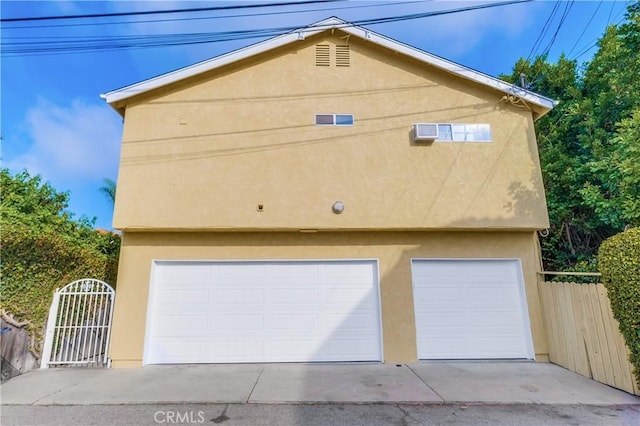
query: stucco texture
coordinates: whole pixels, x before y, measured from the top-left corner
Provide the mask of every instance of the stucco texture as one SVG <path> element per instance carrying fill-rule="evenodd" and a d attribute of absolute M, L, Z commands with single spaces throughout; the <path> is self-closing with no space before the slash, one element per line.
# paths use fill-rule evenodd
<path fill-rule="evenodd" d="M 291 232 L 243 233 L 210 232 L 206 233 L 126 233 L 124 237 L 116 298 L 110 355 L 114 367 L 137 367 L 142 366 L 151 268 L 153 260 L 333 259 L 377 259 L 379 267 L 380 295 L 382 314 L 382 334 L 384 363 L 403 363 L 416 361 L 416 338 L 411 271 L 411 258 L 486 258 L 521 259 L 536 360 L 546 361 L 548 353 L 538 294 L 536 272 L 540 268 L 536 234 L 531 232 L 343 232 L 295 233 Z"/>
<path fill-rule="evenodd" d="M 316 229 L 337 230 L 538 229 L 549 227 L 531 111 L 503 101 L 503 93 L 452 75 L 402 55 L 336 31 L 312 37 L 130 99 L 117 107 L 125 109 L 125 121 L 113 227 L 126 230 L 281 230 Z M 418 122 L 490 123 L 494 141 L 489 143 L 453 142 L 413 143 L 411 136 L 412 124 Z M 330 45 L 333 53 L 337 44 L 350 45 L 350 67 L 318 67 L 315 63 L 315 45 L 321 43 Z M 315 113 L 346 113 L 354 115 L 354 126 L 315 126 Z M 342 215 L 332 213 L 331 206 L 339 199 L 346 207 Z"/>
<path fill-rule="evenodd" d="M 515 105 L 505 100 L 505 94 L 334 29 L 112 104 L 125 117 L 113 227 L 124 230 L 110 355 L 116 368 L 142 365 L 151 267 L 153 260 L 378 259 L 384 360 L 391 363 L 416 362 L 416 341 L 411 272 L 411 258 L 494 258 L 521 259 L 536 360 L 547 360 L 547 349 L 536 284 L 540 261 L 536 231 L 549 225 L 531 110 L 523 103 Z M 491 125 L 492 142 L 413 142 L 411 135 L 413 123 L 487 123 Z M 354 126 L 315 126 L 315 114 L 353 114 Z M 330 45 L 331 66 L 316 66 L 316 44 Z M 336 45 L 349 45 L 350 66 L 335 67 Z M 344 202 L 344 212 L 337 214 L 330 208 L 337 200 Z"/>

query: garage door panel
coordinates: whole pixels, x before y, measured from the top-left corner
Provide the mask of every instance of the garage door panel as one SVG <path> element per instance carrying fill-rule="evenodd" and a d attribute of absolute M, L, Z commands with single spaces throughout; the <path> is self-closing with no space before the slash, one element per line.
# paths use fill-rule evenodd
<path fill-rule="evenodd" d="M 416 326 L 418 345 L 418 358 L 423 359 L 525 358 L 532 358 L 533 354 L 519 261 L 487 259 L 477 260 L 425 260 L 412 261 Z"/>
<path fill-rule="evenodd" d="M 319 264 L 289 263 L 286 269 L 281 268 L 276 265 L 271 264 L 266 267 L 270 276 L 282 283 L 294 283 L 299 281 L 300 277 L 304 277 L 306 283 L 316 283 L 320 281 L 320 271 Z"/>
<path fill-rule="evenodd" d="M 347 316 L 338 314 L 328 314 L 326 317 L 326 328 L 329 330 L 334 330 L 334 333 L 351 331 L 364 332 L 371 332 L 376 333 L 377 331 L 371 328 L 371 324 L 379 320 L 376 314 L 370 313 L 366 313 L 362 314 L 353 312 Z"/>
<path fill-rule="evenodd" d="M 176 349 L 185 338 L 200 338 L 200 347 L 192 343 L 189 348 L 198 348 L 199 353 L 191 355 L 188 362 L 263 362 L 346 361 L 381 360 L 381 338 L 377 281 L 375 261 L 249 261 L 245 262 L 196 262 L 197 273 L 187 275 L 198 279 L 191 281 L 173 270 L 174 266 L 182 272 L 187 271 L 189 262 L 157 262 L 154 268 L 154 280 L 151 285 L 147 340 L 145 344 L 145 363 L 187 362 L 172 360 L 172 356 L 184 359 L 185 355 Z"/>
<path fill-rule="evenodd" d="M 197 357 L 206 352 L 206 343 L 201 340 L 195 340 L 184 339 L 180 342 L 168 339 L 158 339 L 153 345 L 151 349 L 155 351 L 159 362 L 166 363 L 188 363 L 193 362 Z"/>
<path fill-rule="evenodd" d="M 335 282 L 336 280 L 366 283 L 367 279 L 366 277 L 370 275 L 372 264 L 370 263 L 363 262 L 359 263 L 344 264 L 345 267 L 337 267 L 321 268 L 320 275 L 329 282 Z M 325 265 L 332 265 L 328 261 Z"/>
<path fill-rule="evenodd" d="M 220 288 L 215 290 L 209 290 L 213 295 L 213 303 L 218 306 L 232 305 L 238 305 L 243 306 L 251 304 L 263 304 L 265 299 L 265 293 L 263 289 L 259 288 L 247 288 L 242 290 L 234 288 Z M 231 309 L 236 309 L 235 306 Z"/>
<path fill-rule="evenodd" d="M 299 313 L 289 313 L 285 315 L 268 315 L 265 319 L 265 328 L 269 329 L 280 330 L 315 330 L 319 328 L 319 317 L 315 314 Z"/>
<path fill-rule="evenodd" d="M 206 330 L 207 315 L 167 315 L 159 318 L 158 321 L 158 328 L 164 331 L 164 335 L 176 335 L 177 333 L 188 332 L 194 330 Z"/>
<path fill-rule="evenodd" d="M 463 326 L 450 326 L 423 328 L 418 329 L 422 336 L 431 339 L 447 340 L 454 342 L 458 340 L 463 341 L 479 341 L 491 339 L 502 340 L 510 340 L 519 341 L 521 333 L 520 329 L 516 327 L 492 327 L 492 323 L 484 325 L 479 325 L 475 327 Z M 487 327 L 491 327 L 491 331 L 487 331 Z M 454 333 L 456 337 L 448 337 Z"/>
<path fill-rule="evenodd" d="M 241 340 L 227 339 L 229 340 L 220 340 L 213 342 L 207 340 L 206 347 L 206 352 L 201 356 L 197 357 L 192 363 L 202 363 L 202 358 L 209 358 L 215 356 L 218 361 L 222 363 L 229 362 L 252 362 L 252 354 L 264 352 L 264 344 L 261 340 L 255 339 L 245 338 Z"/>
<path fill-rule="evenodd" d="M 225 284 L 230 284 L 243 283 L 258 282 L 268 274 L 268 265 L 257 263 L 230 263 L 213 265 L 209 263 L 209 266 L 213 272 L 213 276 L 218 283 Z"/>
<path fill-rule="evenodd" d="M 211 334 L 214 334 L 216 329 L 220 329 L 232 331 L 243 332 L 263 328 L 263 315 L 257 314 L 232 314 L 234 315 L 216 316 L 213 323 L 213 329 Z"/>
<path fill-rule="evenodd" d="M 375 302 L 376 297 L 375 293 L 371 291 L 371 286 L 363 285 L 359 288 L 337 288 L 335 287 L 327 288 L 323 295 L 323 302 L 331 304 L 340 304 L 351 305 L 359 303 L 369 304 Z"/>
<path fill-rule="evenodd" d="M 209 289 L 184 289 L 182 290 L 178 289 L 172 290 L 167 290 L 159 291 L 157 302 L 158 306 L 168 309 L 170 309 L 175 306 L 182 305 L 186 305 L 195 307 L 203 305 L 207 306 L 209 302 Z"/>
<path fill-rule="evenodd" d="M 276 304 L 318 304 L 320 301 L 320 291 L 315 289 L 309 289 L 292 287 L 294 288 L 274 288 L 269 293 L 271 303 Z"/>
<path fill-rule="evenodd" d="M 175 267 L 170 270 L 163 270 L 161 275 L 156 277 L 156 282 L 159 284 L 169 284 L 186 282 L 191 283 L 206 283 L 210 280 L 211 274 L 211 270 L 208 265 L 196 262 L 193 262 L 189 264 L 176 264 Z"/>
<path fill-rule="evenodd" d="M 437 340 L 433 342 L 444 348 L 448 348 L 448 350 L 441 350 L 435 349 L 430 359 L 457 359 L 460 353 L 471 352 L 471 351 L 475 354 L 477 359 L 516 359 L 521 358 L 521 353 L 518 351 L 505 351 L 495 352 L 495 343 L 492 341 L 484 343 L 480 342 L 475 343 L 472 345 L 459 342 L 436 341 Z M 503 342 L 503 345 L 510 343 L 508 342 Z"/>

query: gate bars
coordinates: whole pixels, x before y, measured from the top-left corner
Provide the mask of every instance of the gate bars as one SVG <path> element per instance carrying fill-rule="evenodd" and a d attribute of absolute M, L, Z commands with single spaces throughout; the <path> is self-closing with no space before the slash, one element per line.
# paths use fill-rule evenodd
<path fill-rule="evenodd" d="M 68 284 L 61 289 L 56 289 L 49 312 L 41 365 L 43 369 L 52 366 L 93 366 L 100 367 L 109 366 L 108 351 L 110 336 L 110 328 L 113 310 L 115 292 L 113 288 L 103 281 L 92 279 L 81 279 Z"/>

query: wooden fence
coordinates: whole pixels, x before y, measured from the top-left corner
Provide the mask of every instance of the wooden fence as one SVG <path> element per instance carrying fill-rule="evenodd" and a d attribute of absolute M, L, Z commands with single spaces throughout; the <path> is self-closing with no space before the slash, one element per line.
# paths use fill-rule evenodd
<path fill-rule="evenodd" d="M 619 330 L 617 321 L 613 316 L 606 288 L 601 284 L 588 284 L 545 282 L 540 280 L 539 289 L 548 337 L 550 361 L 589 378 L 636 395 L 640 395 L 639 387 L 633 375 L 633 367 L 629 360 L 629 350 Z"/>

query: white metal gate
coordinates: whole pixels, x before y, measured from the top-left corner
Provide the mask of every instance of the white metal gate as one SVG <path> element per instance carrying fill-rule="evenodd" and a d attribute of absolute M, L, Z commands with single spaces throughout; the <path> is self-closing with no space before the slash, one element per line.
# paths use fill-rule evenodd
<path fill-rule="evenodd" d="M 56 289 L 49 313 L 42 359 L 41 368 L 48 368 L 52 366 L 93 366 L 100 367 L 109 366 L 108 357 L 108 349 L 115 292 L 113 288 L 106 283 L 95 279 L 81 279 L 68 284 L 61 289 Z"/>

